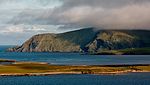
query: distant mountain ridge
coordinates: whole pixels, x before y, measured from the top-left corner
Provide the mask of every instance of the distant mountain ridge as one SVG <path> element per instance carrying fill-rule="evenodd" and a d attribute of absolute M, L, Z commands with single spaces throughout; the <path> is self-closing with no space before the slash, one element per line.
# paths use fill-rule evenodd
<path fill-rule="evenodd" d="M 15 52 L 99 52 L 105 50 L 114 50 L 130 48 L 137 48 L 150 47 L 150 31 L 148 30 L 98 30 L 94 28 L 84 28 L 86 29 L 82 29 L 68 32 L 64 33 L 56 34 L 39 34 L 34 36 L 28 40 L 23 44 L 20 46 L 8 49 L 8 51 Z"/>

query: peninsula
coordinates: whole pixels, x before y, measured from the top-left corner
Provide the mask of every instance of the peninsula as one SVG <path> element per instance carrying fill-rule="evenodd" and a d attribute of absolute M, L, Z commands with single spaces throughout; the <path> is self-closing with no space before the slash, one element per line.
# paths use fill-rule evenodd
<path fill-rule="evenodd" d="M 45 63 L 29 62 L 15 62 L 15 63 L 3 65 L 0 65 L 0 76 L 35 76 L 44 75 L 61 74 L 99 74 L 97 75 L 106 74 L 120 74 L 134 72 L 150 72 L 150 65 L 148 64 L 144 64 L 128 65 L 96 65 L 80 66 L 63 65 L 52 65 Z"/>
<path fill-rule="evenodd" d="M 142 54 L 140 55 L 146 54 L 150 54 L 150 31 L 148 30 L 102 30 L 94 28 L 87 28 L 83 29 L 67 32 L 66 33 L 54 34 L 49 33 L 45 34 L 39 34 L 32 37 L 20 46 L 17 46 L 13 48 L 10 48 L 6 51 L 13 52 L 78 52 L 92 54 L 119 54 L 123 55 L 128 54 Z"/>

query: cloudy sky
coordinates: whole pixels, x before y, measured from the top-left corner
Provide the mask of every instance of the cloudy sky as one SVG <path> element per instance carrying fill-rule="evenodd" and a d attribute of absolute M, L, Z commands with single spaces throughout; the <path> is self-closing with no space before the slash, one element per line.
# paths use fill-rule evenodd
<path fill-rule="evenodd" d="M 33 35 L 41 33 L 58 33 L 73 30 L 82 28 L 87 27 L 96 27 L 100 29 L 145 29 L 149 30 L 150 28 L 150 0 L 0 0 L 0 45 L 19 45 Z"/>

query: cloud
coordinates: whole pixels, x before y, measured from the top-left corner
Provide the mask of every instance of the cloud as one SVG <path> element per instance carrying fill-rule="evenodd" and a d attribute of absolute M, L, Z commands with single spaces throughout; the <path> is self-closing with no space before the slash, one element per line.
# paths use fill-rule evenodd
<path fill-rule="evenodd" d="M 38 28 L 34 26 L 31 28 L 27 28 L 27 31 L 45 31 L 47 30 L 43 28 L 39 28 L 38 26 Z"/>
<path fill-rule="evenodd" d="M 32 9 L 43 8 L 53 8 L 61 5 L 62 4 L 60 0 L 0 0 L 0 6 L 1 8 L 0 9 L 24 9 L 28 8 Z"/>
<path fill-rule="evenodd" d="M 149 29 L 150 27 L 149 23 L 150 21 L 150 0 L 105 0 L 80 0 L 63 0 L 63 5 L 52 9 L 35 9 L 37 10 L 30 9 L 26 9 L 9 22 L 9 23 L 20 24 L 29 24 L 34 25 L 32 24 L 49 25 L 61 25 L 63 26 L 59 28 L 62 28 L 67 27 L 71 29 L 77 27 L 87 27 L 91 26 L 96 27 L 100 27 L 106 29 L 106 28 L 119 29 Z"/>
<path fill-rule="evenodd" d="M 61 27 L 61 24 L 60 26 L 58 25 L 59 26 L 47 25 L 27 25 L 21 24 L 17 25 L 13 25 L 7 24 L 9 25 L 5 24 L 7 25 L 1 25 L 0 28 L 1 31 L 0 32 L 1 35 L 9 35 L 18 34 L 18 35 L 22 34 L 20 35 L 25 34 L 26 36 L 26 32 L 28 34 L 30 34 L 30 37 L 32 35 L 46 33 L 60 33 L 68 31 L 66 30 L 61 30 L 57 28 Z"/>
<path fill-rule="evenodd" d="M 150 21 L 150 3 L 146 4 L 140 5 L 129 5 L 121 8 L 113 9 L 95 8 L 87 6 L 79 7 L 75 7 L 71 9 L 66 11 L 63 13 L 61 13 L 61 17 L 65 17 L 66 21 L 69 21 L 66 23 L 72 22 L 70 23 L 75 23 L 77 24 L 86 26 L 87 25 L 99 27 L 110 28 L 116 29 L 114 28 L 121 29 L 125 28 L 127 29 L 132 28 L 136 29 L 145 28 L 149 29 L 150 27 L 149 23 Z"/>
<path fill-rule="evenodd" d="M 15 44 L 20 44 L 25 40 L 29 38 L 33 35 L 41 33 L 58 33 L 88 27 L 95 27 L 103 29 L 150 29 L 150 24 L 149 26 L 150 18 L 150 0 L 0 0 L 0 44 L 10 44 L 8 43 Z"/>
<path fill-rule="evenodd" d="M 95 7 L 110 8 L 116 8 L 125 6 L 130 5 L 137 4 L 141 4 L 145 3 L 150 2 L 150 0 L 63 0 L 64 2 L 63 8 L 77 7 L 82 6 L 88 6 Z"/>
<path fill-rule="evenodd" d="M 0 25 L 0 31 L 1 29 L 0 34 L 0 44 L 3 45 L 18 45 L 16 44 L 21 45 L 24 41 L 28 40 L 31 36 L 38 34 L 47 33 L 52 33 L 63 32 L 57 29 L 59 26 L 42 25 L 22 25 L 24 24 L 16 25 L 10 25 L 4 24 L 6 25 Z"/>
<path fill-rule="evenodd" d="M 20 33 L 24 32 L 24 29 L 20 26 L 9 26 L 4 29 L 2 29 L 0 33 L 4 34 L 9 33 Z"/>

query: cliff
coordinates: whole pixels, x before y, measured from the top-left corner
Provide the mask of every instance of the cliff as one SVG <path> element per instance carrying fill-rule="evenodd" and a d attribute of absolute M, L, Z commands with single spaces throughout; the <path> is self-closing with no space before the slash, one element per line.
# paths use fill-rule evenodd
<path fill-rule="evenodd" d="M 93 28 L 85 28 L 87 29 L 83 29 L 69 32 L 57 34 L 39 34 L 34 36 L 28 40 L 23 44 L 20 46 L 8 49 L 8 51 L 15 52 L 99 52 L 105 50 L 114 50 L 130 48 L 139 48 L 150 47 L 150 31 L 148 30 L 97 30 Z"/>

